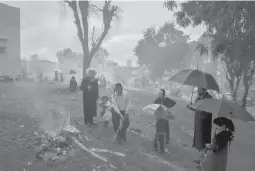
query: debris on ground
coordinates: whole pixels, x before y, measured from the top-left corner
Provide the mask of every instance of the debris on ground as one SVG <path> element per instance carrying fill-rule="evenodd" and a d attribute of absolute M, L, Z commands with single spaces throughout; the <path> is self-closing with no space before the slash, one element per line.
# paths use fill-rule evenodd
<path fill-rule="evenodd" d="M 54 137 L 44 136 L 40 136 L 42 137 L 38 139 L 38 141 L 34 144 L 36 151 L 37 149 L 36 156 L 37 159 L 46 161 L 51 160 L 65 159 L 67 157 L 72 155 L 73 151 L 73 143 L 71 138 L 69 137 L 58 136 L 53 138 Z"/>
<path fill-rule="evenodd" d="M 84 140 L 80 135 L 80 131 L 71 125 L 70 113 L 68 114 L 65 112 L 56 112 L 54 109 L 50 110 L 41 124 L 43 129 L 46 134 L 40 137 L 34 145 L 37 150 L 36 154 L 36 158 L 40 160 L 49 161 L 63 160 L 70 156 L 74 155 L 74 147 L 78 147 L 82 150 L 94 157 L 104 162 L 108 167 L 108 171 L 113 171 L 117 168 L 111 164 L 106 157 L 101 156 L 95 152 L 107 152 L 118 156 L 125 157 L 125 155 L 121 153 L 114 152 L 102 149 L 91 149 L 87 147 L 83 144 Z"/>

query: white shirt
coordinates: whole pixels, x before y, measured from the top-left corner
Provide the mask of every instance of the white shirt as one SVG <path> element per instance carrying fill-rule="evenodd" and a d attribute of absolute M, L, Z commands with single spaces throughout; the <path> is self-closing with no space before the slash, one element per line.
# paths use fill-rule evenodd
<path fill-rule="evenodd" d="M 118 96 L 117 93 L 114 93 L 112 97 L 112 102 L 115 106 L 116 104 L 116 106 L 119 111 L 115 111 L 117 112 L 122 111 L 127 111 L 130 104 L 130 99 L 128 93 L 125 91 L 123 91 L 121 96 Z"/>

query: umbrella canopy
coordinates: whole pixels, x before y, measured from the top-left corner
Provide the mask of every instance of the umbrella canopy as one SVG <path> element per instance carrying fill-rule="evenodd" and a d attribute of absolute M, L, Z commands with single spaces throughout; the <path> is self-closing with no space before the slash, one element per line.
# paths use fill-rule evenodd
<path fill-rule="evenodd" d="M 152 104 L 145 106 L 143 109 L 143 111 L 147 114 L 156 118 L 160 118 L 168 120 L 173 120 L 175 119 L 171 112 L 172 111 L 167 110 L 168 108 L 166 106 L 158 104 Z"/>
<path fill-rule="evenodd" d="M 255 121 L 253 117 L 244 109 L 236 103 L 231 102 L 226 100 L 218 99 L 203 99 L 191 105 L 190 107 L 196 110 L 204 111 L 215 114 L 220 117 L 233 117 L 240 120 L 245 121 Z"/>
<path fill-rule="evenodd" d="M 216 81 L 213 77 L 213 76 L 209 74 L 204 72 L 197 69 L 196 70 L 192 69 L 186 69 L 188 70 L 183 70 L 178 73 L 169 79 L 169 81 L 172 81 L 180 83 L 184 85 L 196 86 L 197 87 L 204 88 L 210 90 L 214 90 L 219 92 L 219 86 Z"/>
<path fill-rule="evenodd" d="M 142 109 L 142 110 L 147 114 L 151 116 L 153 116 L 156 111 L 160 105 L 161 104 L 150 104 L 146 106 Z"/>

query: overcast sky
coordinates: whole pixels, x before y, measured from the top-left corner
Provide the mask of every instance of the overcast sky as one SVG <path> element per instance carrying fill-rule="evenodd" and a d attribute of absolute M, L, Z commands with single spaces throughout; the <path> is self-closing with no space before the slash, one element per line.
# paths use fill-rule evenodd
<path fill-rule="evenodd" d="M 41 58 L 45 58 L 56 62 L 56 52 L 60 49 L 69 47 L 77 52 L 81 52 L 81 45 L 77 36 L 77 31 L 73 21 L 73 12 L 67 7 L 63 11 L 60 2 L 48 1 L 38 1 L 34 2 L 30 1 L 9 1 L 4 3 L 12 6 L 19 7 L 21 11 L 21 49 L 22 57 L 29 58 L 30 54 L 34 53 L 38 53 Z M 143 31 L 152 25 L 163 25 L 165 21 L 173 20 L 172 13 L 163 7 L 163 2 L 158 1 L 152 2 L 137 2 L 133 1 L 129 2 L 119 1 L 113 1 L 112 3 L 117 5 L 122 9 L 121 16 L 121 20 L 114 23 L 111 28 L 110 33 L 104 41 L 103 46 L 109 51 L 111 56 L 110 58 L 121 64 L 125 64 L 127 59 L 133 56 L 133 50 L 141 36 Z M 198 28 L 189 28 L 184 31 L 191 36 L 192 39 L 197 39 L 202 33 L 204 29 L 200 27 Z M 98 35 L 102 26 L 100 18 L 92 15 L 90 22 L 91 27 L 95 26 L 97 30 L 95 31 Z M 98 6 L 102 4 L 102 2 L 97 2 Z M 135 63 L 135 58 L 132 59 Z"/>

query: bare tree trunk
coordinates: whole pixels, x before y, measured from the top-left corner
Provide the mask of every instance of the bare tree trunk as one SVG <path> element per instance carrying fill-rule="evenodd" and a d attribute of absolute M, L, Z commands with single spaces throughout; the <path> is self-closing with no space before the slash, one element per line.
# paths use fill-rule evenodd
<path fill-rule="evenodd" d="M 233 90 L 235 89 L 234 84 L 234 79 L 232 78 L 229 79 L 228 77 L 227 80 L 229 84 L 230 92 L 231 92 L 232 100 L 236 101 L 236 92 Z"/>
<path fill-rule="evenodd" d="M 83 49 L 83 79 L 86 75 L 86 71 L 90 66 L 91 60 L 89 56 L 89 50 L 87 50 L 85 49 L 87 48 Z"/>
<path fill-rule="evenodd" d="M 251 80 L 253 75 L 249 75 L 245 74 L 243 77 L 243 81 L 244 89 L 245 90 L 242 98 L 242 105 L 241 105 L 244 109 L 246 106 L 247 102 L 247 98 L 249 90 L 251 84 Z"/>
<path fill-rule="evenodd" d="M 233 95 L 234 99 L 232 100 L 236 101 L 237 99 L 237 92 L 239 88 L 241 77 L 237 77 L 236 79 L 235 86 L 232 93 L 233 93 L 234 97 Z M 234 83 L 233 82 L 233 84 L 234 84 Z"/>

